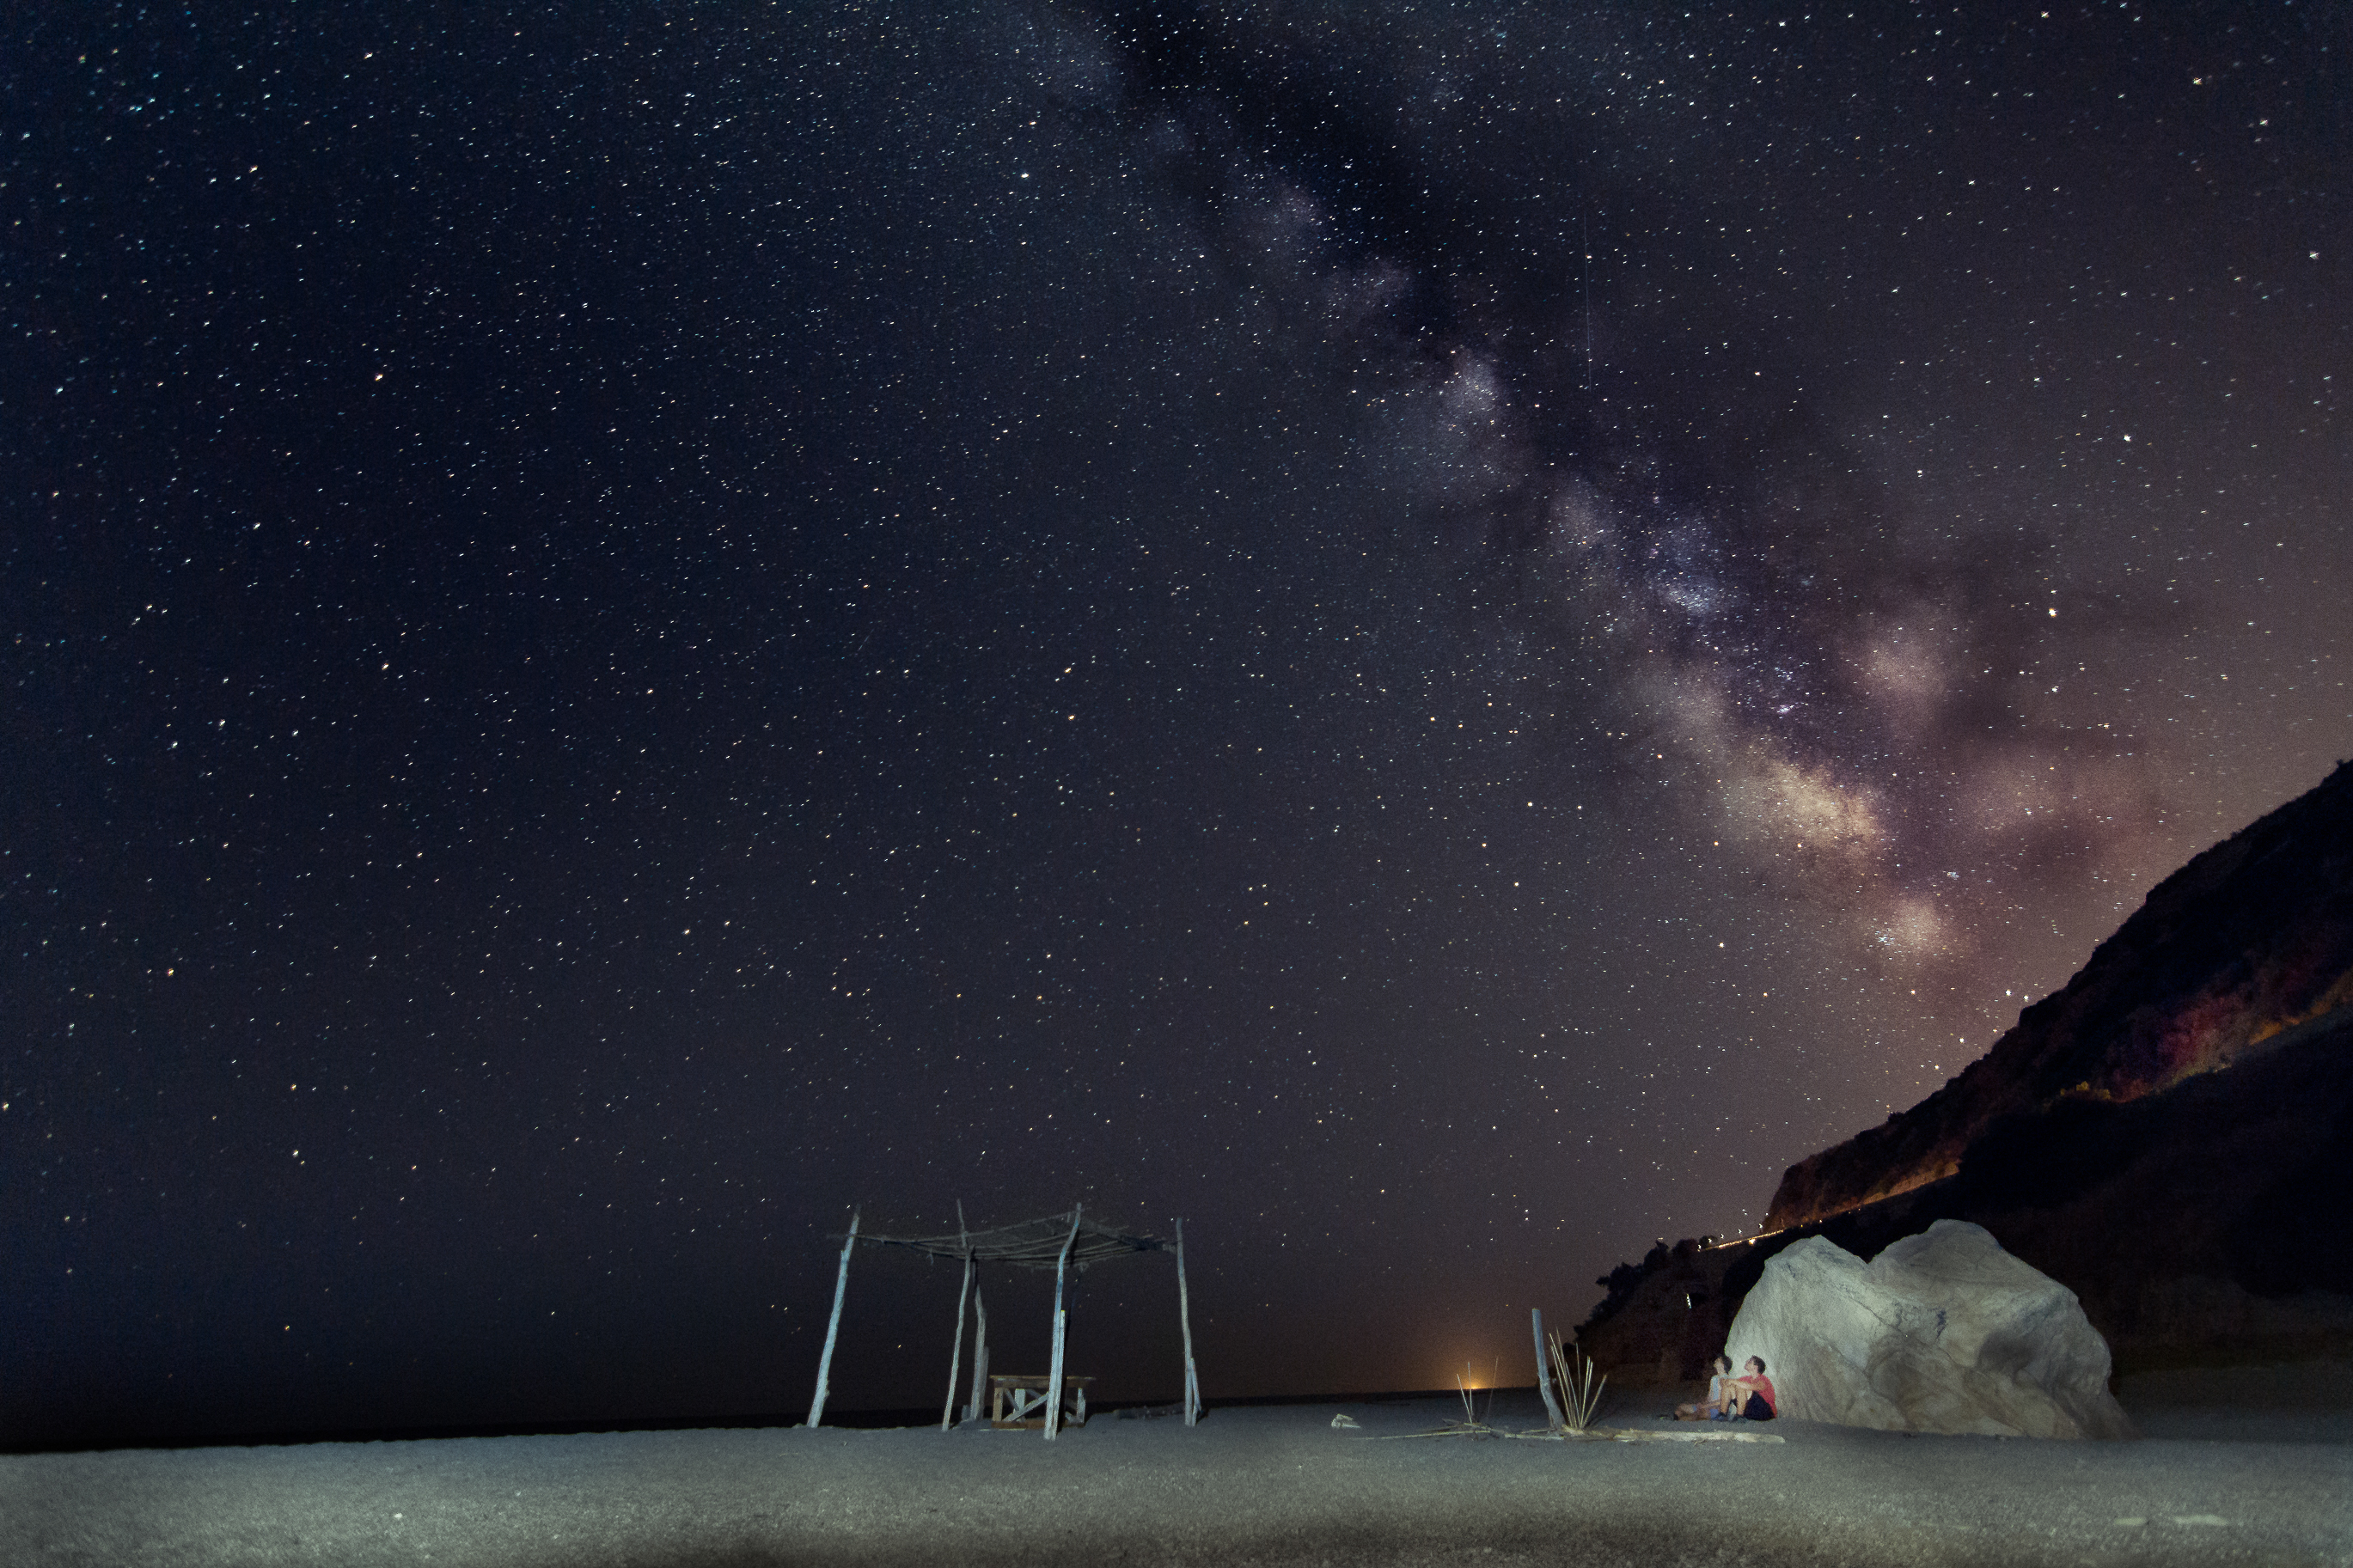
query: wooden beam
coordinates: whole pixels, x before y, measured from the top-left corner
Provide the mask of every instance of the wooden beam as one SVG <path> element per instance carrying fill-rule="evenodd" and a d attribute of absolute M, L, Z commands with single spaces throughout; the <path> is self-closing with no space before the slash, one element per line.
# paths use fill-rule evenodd
<path fill-rule="evenodd" d="M 1178 1218 L 1176 1227 L 1176 1251 L 1184 1355 L 1184 1422 L 1188 1426 L 1197 1425 L 1200 1407 L 1200 1399 L 1195 1365 L 1189 1316 L 1189 1302 L 1184 1258 L 1183 1220 Z"/>
<path fill-rule="evenodd" d="M 1054 1315 L 1052 1326 L 1049 1398 L 1044 1428 L 1045 1440 L 1053 1441 L 1059 1429 L 1065 1362 L 1066 1327 L 1064 1294 L 1070 1252 L 1078 1237 L 1082 1212 L 1079 1205 L 1074 1205 L 1070 1231 L 1057 1264 Z"/>
<path fill-rule="evenodd" d="M 1557 1431 L 1565 1426 L 1565 1417 L 1553 1388 L 1547 1349 L 1542 1324 L 1540 1309 L 1531 1308 L 1532 1328 L 1538 1374 L 1538 1386 L 1553 1428 Z"/>
<path fill-rule="evenodd" d="M 947 1432 L 953 1425 L 954 1397 L 958 1384 L 967 1299 L 973 1284 L 976 1263 L 968 1250 L 965 1257 L 950 1372 L 941 1421 L 941 1431 Z M 960 1232 L 965 1230 L 960 1199 L 957 1205 Z"/>
<path fill-rule="evenodd" d="M 821 1426 L 823 1412 L 828 1391 L 830 1363 L 834 1352 L 846 1289 L 847 1273 L 858 1235 L 859 1211 L 854 1209 L 840 1257 L 836 1289 L 826 1338 L 821 1354 L 814 1398 L 806 1425 L 812 1428 Z"/>
<path fill-rule="evenodd" d="M 987 1338 L 985 1296 L 978 1283 L 976 1262 L 974 1300 L 976 1318 L 975 1334 L 975 1360 L 972 1376 L 971 1397 L 967 1406 L 967 1418 L 978 1419 L 987 1413 L 984 1399 L 988 1384 L 989 1354 Z"/>

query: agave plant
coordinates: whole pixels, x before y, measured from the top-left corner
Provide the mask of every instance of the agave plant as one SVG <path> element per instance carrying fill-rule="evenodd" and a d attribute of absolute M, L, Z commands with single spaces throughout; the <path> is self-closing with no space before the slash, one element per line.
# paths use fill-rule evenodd
<path fill-rule="evenodd" d="M 1589 1429 L 1599 1413 L 1607 1378 L 1605 1373 L 1597 1378 L 1595 1363 L 1576 1346 L 1565 1349 L 1557 1334 L 1549 1334 L 1548 1350 L 1564 1406 L 1562 1425 L 1565 1431 L 1581 1434 Z"/>

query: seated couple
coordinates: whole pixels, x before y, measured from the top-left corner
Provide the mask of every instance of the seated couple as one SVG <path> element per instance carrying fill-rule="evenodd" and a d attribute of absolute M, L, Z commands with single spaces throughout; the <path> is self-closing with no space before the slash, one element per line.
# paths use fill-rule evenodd
<path fill-rule="evenodd" d="M 1680 1405 L 1675 1411 L 1675 1419 L 1727 1421 L 1732 1419 L 1771 1420 L 1777 1415 L 1777 1395 L 1761 1357 L 1748 1357 L 1746 1374 L 1734 1377 L 1730 1359 L 1721 1354 L 1714 1359 L 1708 1397 L 1704 1401 Z"/>

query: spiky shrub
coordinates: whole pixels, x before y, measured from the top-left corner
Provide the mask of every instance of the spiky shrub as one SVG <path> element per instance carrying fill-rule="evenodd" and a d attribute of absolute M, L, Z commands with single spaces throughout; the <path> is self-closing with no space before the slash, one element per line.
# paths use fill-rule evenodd
<path fill-rule="evenodd" d="M 1458 1389 L 1464 1409 L 1463 1426 L 1467 1428 L 1482 1428 L 1484 1424 L 1480 1415 L 1476 1384 L 1472 1380 L 1475 1370 L 1467 1363 L 1462 1372 L 1457 1373 Z M 1492 1392 L 1489 1397 L 1492 1404 Z"/>
<path fill-rule="evenodd" d="M 1548 1334 L 1548 1350 L 1564 1406 L 1563 1429 L 1580 1434 L 1589 1429 L 1598 1416 L 1607 1381 L 1606 1373 L 1599 1376 L 1592 1360 L 1574 1345 L 1565 1350 L 1557 1334 Z"/>

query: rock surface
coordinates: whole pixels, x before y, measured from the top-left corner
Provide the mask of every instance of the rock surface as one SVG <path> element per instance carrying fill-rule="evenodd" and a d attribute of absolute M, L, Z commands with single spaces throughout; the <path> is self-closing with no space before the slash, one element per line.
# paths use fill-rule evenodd
<path fill-rule="evenodd" d="M 1895 1242 L 1868 1264 L 1826 1239 L 1810 1237 L 1773 1257 L 1734 1321 L 1728 1349 L 1738 1365 L 1754 1354 L 1765 1360 L 1785 1416 L 1887 1430 L 2061 1438 L 2130 1436 L 2131 1425 L 2107 1389 L 2110 1352 L 2071 1291 L 2003 1250 L 1989 1231 L 1966 1222 L 1941 1219 L 1923 1234 Z"/>

